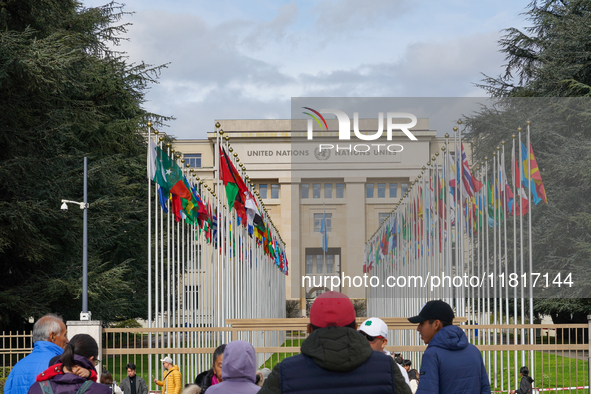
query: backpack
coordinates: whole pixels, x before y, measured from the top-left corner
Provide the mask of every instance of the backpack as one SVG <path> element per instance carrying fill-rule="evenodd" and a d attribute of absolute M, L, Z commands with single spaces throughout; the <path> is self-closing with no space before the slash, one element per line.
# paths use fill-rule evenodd
<path fill-rule="evenodd" d="M 54 394 L 54 392 L 49 381 L 43 381 L 38 383 L 40 384 L 43 394 Z M 77 391 L 76 394 L 82 394 L 87 391 L 88 388 L 92 385 L 93 381 L 87 379 Z"/>

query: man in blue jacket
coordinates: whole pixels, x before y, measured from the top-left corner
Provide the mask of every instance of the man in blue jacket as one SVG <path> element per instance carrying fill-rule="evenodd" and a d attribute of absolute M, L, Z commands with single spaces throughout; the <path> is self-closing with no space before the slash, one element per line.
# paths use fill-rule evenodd
<path fill-rule="evenodd" d="M 412 323 L 418 323 L 417 329 L 423 340 L 428 346 L 423 355 L 421 364 L 419 385 L 416 394 L 437 393 L 455 393 L 476 394 L 491 393 L 490 385 L 480 352 L 475 346 L 469 343 L 462 329 L 453 325 L 454 313 L 450 305 L 440 300 L 428 301 L 417 316 L 407 319 Z"/>
<path fill-rule="evenodd" d="M 46 370 L 51 359 L 62 354 L 65 347 L 68 343 L 67 334 L 67 329 L 62 319 L 54 315 L 45 315 L 34 324 L 32 338 L 34 345 L 33 352 L 21 360 L 13 367 L 5 383 L 4 390 L 4 394 L 27 394 L 30 387 L 35 381 L 38 374 Z"/>

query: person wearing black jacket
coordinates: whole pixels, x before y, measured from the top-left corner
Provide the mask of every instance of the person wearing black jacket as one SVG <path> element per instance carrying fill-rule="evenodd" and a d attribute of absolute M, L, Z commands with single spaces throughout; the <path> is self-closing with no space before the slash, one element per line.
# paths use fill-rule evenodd
<path fill-rule="evenodd" d="M 520 373 L 521 377 L 520 386 L 518 390 L 512 390 L 511 389 L 510 394 L 530 394 L 532 390 L 532 384 L 534 380 L 529 376 L 529 370 L 526 366 L 522 366 L 520 369 Z"/>
<path fill-rule="evenodd" d="M 211 386 L 220 383 L 222 380 L 222 371 L 223 355 L 226 345 L 224 344 L 216 348 L 213 354 L 212 359 L 212 367 L 208 370 L 199 374 L 195 379 L 194 383 L 198 385 L 201 389 L 201 394 L 204 394 L 207 389 Z"/>

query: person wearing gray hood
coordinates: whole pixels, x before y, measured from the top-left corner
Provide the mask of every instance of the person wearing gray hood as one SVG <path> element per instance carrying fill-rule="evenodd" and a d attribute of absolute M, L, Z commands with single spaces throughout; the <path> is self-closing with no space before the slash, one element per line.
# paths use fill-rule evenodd
<path fill-rule="evenodd" d="M 222 372 L 222 377 L 223 381 L 216 385 L 210 386 L 207 391 L 207 394 L 223 394 L 227 393 L 236 394 L 254 394 L 261 390 L 259 386 L 255 384 L 257 367 L 255 351 L 252 345 L 247 342 L 238 340 L 227 344 L 223 355 Z"/>

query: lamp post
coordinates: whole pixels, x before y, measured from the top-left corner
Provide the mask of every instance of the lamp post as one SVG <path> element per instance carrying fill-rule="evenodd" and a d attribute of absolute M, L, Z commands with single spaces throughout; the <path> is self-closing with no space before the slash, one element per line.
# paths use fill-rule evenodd
<path fill-rule="evenodd" d="M 91 312 L 88 311 L 88 282 L 87 251 L 88 247 L 87 242 L 87 212 L 89 205 L 87 202 L 87 157 L 84 157 L 84 172 L 83 195 L 83 202 L 79 202 L 68 200 L 62 200 L 61 210 L 68 210 L 68 203 L 77 204 L 80 208 L 84 210 L 83 215 L 83 270 L 82 293 L 82 311 L 80 315 L 80 321 L 86 321 L 91 320 Z"/>

